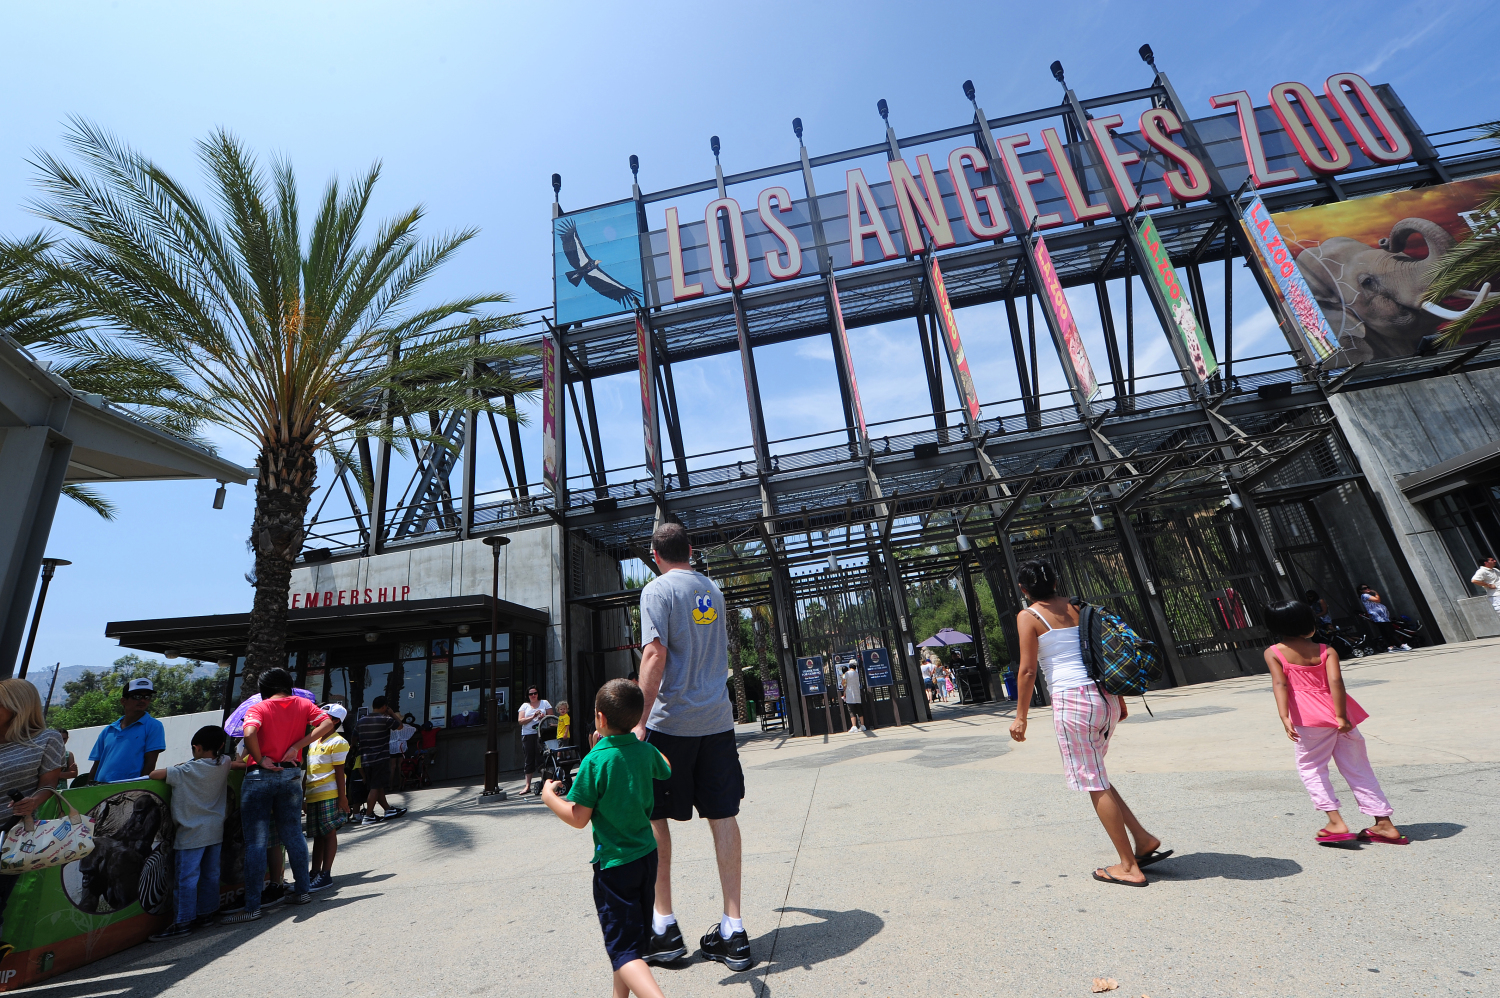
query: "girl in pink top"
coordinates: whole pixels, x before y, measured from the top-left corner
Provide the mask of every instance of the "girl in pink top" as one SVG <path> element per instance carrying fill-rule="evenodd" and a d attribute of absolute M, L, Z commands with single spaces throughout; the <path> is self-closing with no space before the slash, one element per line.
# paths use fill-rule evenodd
<path fill-rule="evenodd" d="M 1349 841 L 1406 845 L 1410 842 L 1389 820 L 1393 810 L 1383 792 L 1368 759 L 1365 743 L 1356 726 L 1369 716 L 1344 690 L 1337 651 L 1311 641 L 1318 622 L 1312 606 L 1298 601 L 1285 601 L 1266 607 L 1267 626 L 1281 640 L 1266 650 L 1265 660 L 1273 679 L 1273 689 L 1283 726 L 1296 747 L 1297 768 L 1316 808 L 1327 814 L 1327 823 L 1315 838 L 1320 844 Z M 1331 758 L 1355 794 L 1360 811 L 1375 818 L 1375 824 L 1355 835 L 1345 824 L 1327 772 Z"/>

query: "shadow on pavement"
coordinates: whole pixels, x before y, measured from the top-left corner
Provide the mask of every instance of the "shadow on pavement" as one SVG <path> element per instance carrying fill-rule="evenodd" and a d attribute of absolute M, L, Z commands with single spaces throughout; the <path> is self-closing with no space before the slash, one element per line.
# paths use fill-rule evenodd
<path fill-rule="evenodd" d="M 1466 826 L 1460 824 L 1443 822 L 1402 824 L 1397 826 L 1403 834 L 1413 841 L 1422 841 L 1451 838 L 1465 830 Z"/>
<path fill-rule="evenodd" d="M 784 758 L 761 764 L 749 762 L 746 767 L 763 770 L 814 769 L 867 756 L 895 751 L 916 753 L 900 762 L 934 768 L 944 768 L 1000 756 L 1011 750 L 1008 742 L 990 735 L 949 738 L 929 744 L 908 742 L 895 743 L 875 737 L 837 742 L 829 750 L 807 755 Z"/>
<path fill-rule="evenodd" d="M 1209 852 L 1200 852 L 1171 857 L 1151 867 L 1148 876 L 1152 878 L 1173 881 L 1189 881 L 1221 878 L 1229 880 L 1256 881 L 1278 879 L 1303 873 L 1303 867 L 1294 860 L 1272 857 L 1254 857 L 1246 855 Z"/>
<path fill-rule="evenodd" d="M 843 911 L 788 906 L 776 910 L 781 913 L 798 912 L 822 920 L 818 922 L 781 926 L 751 942 L 751 952 L 756 962 L 750 969 L 724 978 L 720 985 L 748 982 L 758 986 L 755 990 L 756 998 L 765 998 L 772 993 L 767 980 L 772 973 L 795 967 L 811 970 L 813 965 L 842 957 L 856 950 L 885 927 L 885 921 L 874 913 L 858 909 Z"/>

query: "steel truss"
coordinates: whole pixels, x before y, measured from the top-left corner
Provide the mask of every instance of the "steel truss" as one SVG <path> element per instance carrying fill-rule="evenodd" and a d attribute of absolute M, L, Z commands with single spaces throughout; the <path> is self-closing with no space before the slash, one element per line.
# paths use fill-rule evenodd
<path fill-rule="evenodd" d="M 793 690 L 790 658 L 804 649 L 796 606 L 809 598 L 806 571 L 835 557 L 843 593 L 875 593 L 881 631 L 903 670 L 898 686 L 916 718 L 925 717 L 904 589 L 924 579 L 956 578 L 970 591 L 974 572 L 986 579 L 1002 617 L 1019 607 L 1014 571 L 1025 556 L 1081 551 L 1075 591 L 1115 603 L 1156 636 L 1179 683 L 1195 677 L 1189 659 L 1240 652 L 1262 636 L 1253 625 L 1233 626 L 1259 603 L 1288 592 L 1271 512 L 1351 482 L 1369 494 L 1327 405 L 1328 394 L 1362 385 L 1450 373 L 1455 365 L 1496 363 L 1469 350 L 1361 365 L 1335 378 L 1272 357 L 1234 358 L 1231 266 L 1246 253 L 1227 193 L 1152 215 L 1206 327 L 1209 316 L 1201 269 L 1217 260 L 1225 269 L 1220 373 L 1199 389 L 1183 373 L 1137 377 L 1133 258 L 1120 217 L 1047 232 L 1048 246 L 1064 287 L 1093 289 L 1104 333 L 1111 395 L 1086 406 L 1039 391 L 1035 288 L 1016 234 L 939 253 L 952 306 L 1003 302 L 1022 396 L 985 406 L 985 418 L 971 423 L 944 407 L 940 352 L 921 256 L 839 273 L 838 292 L 846 327 L 916 318 L 934 404 L 930 413 L 873 427 L 867 453 L 856 438 L 847 372 L 838 364 L 846 427 L 787 441 L 766 441 L 752 376 L 752 443 L 736 452 L 685 454 L 672 364 L 796 339 L 834 335 L 825 260 L 806 279 L 679 305 L 647 302 L 655 384 L 671 450 L 659 489 L 642 464 L 607 468 L 593 395 L 593 380 L 637 370 L 635 319 L 626 316 L 561 329 L 534 315 L 523 338 L 555 337 L 586 470 L 564 474 L 567 487 L 554 494 L 530 479 L 518 429 L 471 411 L 384 414 L 390 424 L 442 435 L 450 447 L 413 444 L 400 497 L 389 502 L 396 454 L 359 439 L 309 522 L 307 547 L 314 558 L 358 555 L 497 532 L 560 525 L 570 543 L 589 543 L 620 559 L 645 557 L 652 528 L 665 516 L 684 522 L 735 606 L 771 605 L 777 623 L 776 648 L 785 690 Z M 771 168 L 634 197 L 643 205 L 785 173 L 802 173 L 812 193 L 810 169 L 962 136 L 985 148 L 992 129 L 1059 117 L 1075 139 L 1092 109 L 1145 100 L 1183 112 L 1163 75 L 1150 88 L 1052 107 L 947 129 L 837 153 Z M 1270 189 L 1262 197 L 1274 212 L 1500 171 L 1500 153 L 1440 157 L 1388 87 L 1379 90 L 1417 146 L 1413 163 Z M 485 494 L 474 491 L 481 441 L 492 442 L 508 486 Z M 1236 594 L 1217 607 L 1184 608 L 1188 579 Z M 577 595 L 572 604 L 599 612 L 629 604 L 630 592 Z M 1115 327 L 1109 283 L 1124 280 L 1126 326 Z M 539 383 L 539 359 L 516 362 L 512 374 Z M 323 517 L 335 493 L 348 502 L 344 515 Z"/>

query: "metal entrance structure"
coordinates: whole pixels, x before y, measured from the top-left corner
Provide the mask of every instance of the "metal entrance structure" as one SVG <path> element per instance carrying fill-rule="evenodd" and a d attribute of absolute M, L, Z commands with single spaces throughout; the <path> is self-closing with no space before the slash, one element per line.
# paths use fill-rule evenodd
<path fill-rule="evenodd" d="M 1194 120 L 1161 72 L 1148 87 L 1082 100 L 1065 86 L 1062 104 L 995 119 L 981 111 L 952 128 L 900 138 L 887 123 L 882 142 L 828 155 L 810 156 L 797 123 L 799 159 L 727 177 L 719 167 L 711 180 L 631 197 L 643 246 L 644 284 L 637 311 L 562 326 L 534 312 L 526 336 L 550 341 L 558 359 L 557 409 L 577 427 L 583 461 L 569 460 L 566 432 L 558 431 L 556 486 L 545 490 L 528 468 L 519 431 L 468 411 L 391 415 L 444 432 L 451 449 L 414 447 L 402 495 L 391 501 L 400 457 L 362 441 L 356 451 L 369 491 L 341 466 L 307 526 L 308 558 L 350 557 L 502 531 L 560 528 L 565 546 L 585 544 L 646 563 L 653 525 L 668 516 L 684 523 L 733 607 L 769 606 L 775 623 L 772 645 L 784 692 L 796 695 L 793 658 L 881 643 L 898 663 L 897 695 L 915 719 L 926 719 L 906 588 L 921 579 L 954 578 L 969 592 L 981 575 L 1009 632 L 1020 603 L 1014 573 L 1028 557 L 1047 557 L 1062 570 L 1072 592 L 1114 607 L 1160 641 L 1175 684 L 1255 670 L 1264 602 L 1336 583 L 1342 569 L 1310 502 L 1327 490 L 1345 488 L 1362 501 L 1398 563 L 1402 559 L 1327 403 L 1329 395 L 1361 384 L 1416 378 L 1496 361 L 1465 350 L 1323 371 L 1294 352 L 1236 358 L 1232 269 L 1249 251 L 1232 199 L 1250 171 L 1230 114 Z M 1041 390 L 1039 371 L 1049 334 L 1018 213 L 1006 236 L 962 239 L 946 250 L 900 238 L 901 258 L 846 272 L 838 239 L 851 225 L 843 194 L 818 196 L 814 171 L 967 143 L 1002 161 L 994 134 L 1021 125 L 1063 128 L 1053 162 L 1070 161 L 1085 205 L 1093 192 L 1111 211 L 1046 233 L 1061 285 L 1092 290 L 1104 336 L 1108 375 L 1096 400 Z M 1149 375 L 1136 370 L 1140 344 L 1168 320 L 1148 308 L 1138 330 L 1134 298 L 1142 267 L 1091 136 L 1094 122 L 1114 110 L 1170 110 L 1213 174 L 1211 196 L 1165 207 L 1152 216 L 1206 327 L 1210 316 L 1201 271 L 1216 262 L 1224 267 L 1223 329 L 1205 329 L 1222 366 L 1206 383 L 1195 383 L 1184 366 Z M 711 297 L 675 302 L 673 288 L 717 271 L 756 275 L 731 224 L 715 214 L 720 231 L 652 228 L 658 206 L 778 178 L 805 191 L 787 225 L 807 231 L 804 272 L 786 283 L 748 283 Z M 1500 153 L 1462 150 L 1443 157 L 1389 87 L 1376 87 L 1380 100 L 1413 143 L 1412 157 L 1394 166 L 1366 160 L 1338 176 L 1309 174 L 1260 194 L 1274 212 L 1500 171 Z M 843 428 L 779 441 L 766 438 L 753 348 L 815 336 L 832 338 L 844 414 Z M 936 256 L 953 309 L 1003 303 L 1020 395 L 984 404 L 982 417 L 951 406 L 929 263 Z M 932 405 L 929 412 L 866 426 L 840 328 L 914 319 Z M 687 454 L 672 365 L 736 351 L 743 360 L 752 439 L 739 448 L 708 454 Z M 644 394 L 658 398 L 670 460 L 609 467 L 600 434 L 593 382 L 641 369 L 641 345 L 647 358 Z M 596 649 L 574 648 L 564 625 L 564 662 L 583 690 L 602 679 Z M 569 583 L 570 607 L 597 614 L 619 612 L 634 601 L 633 592 L 586 593 Z M 673 239 L 695 239 L 712 266 L 668 277 Z M 1026 192 L 1043 214 L 1075 203 L 1076 191 L 1041 186 Z M 1295 163 L 1290 143 L 1262 123 L 1271 166 Z M 480 456 L 503 469 L 505 488 L 475 492 Z M 1005 212 L 1019 212 L 1018 190 L 998 177 Z M 873 199 L 897 218 L 889 186 L 875 185 Z M 1259 267 L 1250 265 L 1268 305 L 1278 307 Z M 541 358 L 515 372 L 541 384 Z M 1112 303 L 1124 287 L 1125 321 L 1119 329 Z M 1142 143 L 1142 165 L 1170 166 Z M 947 204 L 957 194 L 950 176 L 937 182 Z M 806 733 L 800 709 L 789 711 L 795 733 Z"/>

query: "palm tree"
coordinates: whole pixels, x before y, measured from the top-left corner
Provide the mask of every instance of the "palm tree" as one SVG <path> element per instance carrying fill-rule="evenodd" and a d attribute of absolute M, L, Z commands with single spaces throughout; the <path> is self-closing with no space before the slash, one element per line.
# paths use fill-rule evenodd
<path fill-rule="evenodd" d="M 194 433 L 200 418 L 169 371 L 138 352 L 104 349 L 87 334 L 87 314 L 66 300 L 42 263 L 55 244 L 39 234 L 21 240 L 0 239 L 0 328 L 25 348 L 50 362 L 49 371 L 64 378 L 75 391 L 100 394 L 158 429 L 206 446 L 207 442 Z M 112 521 L 116 509 L 106 498 L 86 486 L 65 485 L 60 492 Z"/>
<path fill-rule="evenodd" d="M 1424 298 L 1426 302 L 1437 304 L 1463 291 L 1472 289 L 1500 275 L 1500 189 L 1490 191 L 1475 213 L 1482 227 L 1468 239 L 1444 255 L 1433 267 L 1433 279 Z M 1496 288 L 1489 298 L 1467 310 L 1463 316 L 1443 326 L 1439 335 L 1444 346 L 1454 346 L 1480 316 L 1500 304 L 1500 288 Z M 1500 141 L 1500 122 L 1492 122 L 1483 126 L 1482 138 Z"/>
<path fill-rule="evenodd" d="M 747 719 L 745 688 L 741 660 L 742 641 L 740 611 L 736 609 L 727 609 L 725 616 L 728 657 L 731 666 L 735 716 L 736 723 L 744 723 Z"/>
<path fill-rule="evenodd" d="M 391 417 L 406 412 L 471 409 L 519 417 L 493 399 L 530 390 L 504 373 L 522 348 L 480 341 L 483 335 L 517 326 L 515 318 L 485 308 L 509 300 L 502 294 L 481 294 L 435 303 L 414 302 L 423 284 L 477 233 L 469 229 L 419 243 L 420 206 L 387 220 L 369 242 L 361 239 L 380 164 L 343 189 L 335 179 L 326 185 L 310 226 L 303 230 L 293 167 L 278 157 L 266 173 L 233 135 L 220 129 L 198 144 L 211 198 L 200 200 L 153 162 L 92 124 L 75 119 L 66 136 L 82 167 L 42 153 L 35 162 L 46 197 L 34 209 L 67 235 L 40 264 L 63 302 L 90 318 L 91 344 L 101 352 L 137 350 L 179 379 L 184 401 L 204 419 L 248 441 L 259 451 L 251 537 L 255 586 L 246 653 L 247 687 L 267 668 L 284 665 L 288 589 L 322 450 L 343 456 L 352 440 L 362 436 L 402 443 Z"/>

